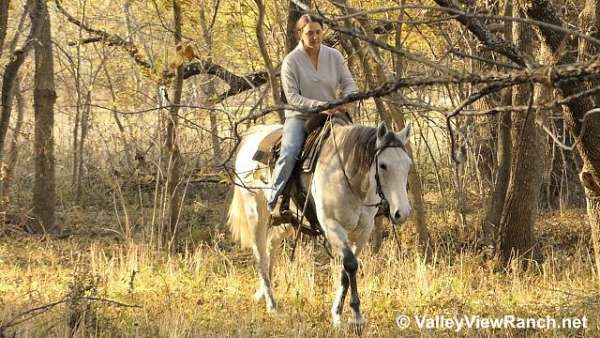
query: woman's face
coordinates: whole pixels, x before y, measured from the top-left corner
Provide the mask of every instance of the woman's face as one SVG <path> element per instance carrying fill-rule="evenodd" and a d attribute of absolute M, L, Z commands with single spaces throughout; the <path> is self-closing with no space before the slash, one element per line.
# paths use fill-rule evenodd
<path fill-rule="evenodd" d="M 310 22 L 301 29 L 300 36 L 301 40 L 305 48 L 318 48 L 321 42 L 322 38 L 322 32 L 323 34 L 322 28 L 320 24 L 316 22 Z"/>

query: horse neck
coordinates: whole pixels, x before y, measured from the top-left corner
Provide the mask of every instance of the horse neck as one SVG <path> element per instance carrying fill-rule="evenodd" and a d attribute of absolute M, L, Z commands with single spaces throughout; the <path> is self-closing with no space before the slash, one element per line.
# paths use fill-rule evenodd
<path fill-rule="evenodd" d="M 345 146 L 347 142 L 351 142 L 353 141 L 346 136 L 351 133 L 353 128 L 366 128 L 361 126 L 334 126 L 333 130 L 335 139 L 333 141 L 337 143 L 337 147 L 334 143 L 334 155 L 333 161 L 342 161 L 342 167 L 348 180 L 351 185 L 351 189 L 353 194 L 362 201 L 365 201 L 370 196 L 368 195 L 376 196 L 375 170 L 374 161 L 369 161 L 369 159 L 362 159 L 368 162 L 362 163 L 368 165 L 368 170 L 359 170 L 357 175 L 350 176 L 352 164 L 348 162 L 352 160 L 352 155 Z M 367 142 L 356 142 L 352 151 L 369 153 L 369 151 Z M 339 159 L 338 156 L 335 152 L 339 152 Z"/>

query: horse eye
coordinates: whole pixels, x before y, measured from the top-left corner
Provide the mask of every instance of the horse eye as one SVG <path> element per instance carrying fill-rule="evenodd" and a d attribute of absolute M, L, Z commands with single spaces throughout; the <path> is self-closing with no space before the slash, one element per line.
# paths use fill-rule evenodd
<path fill-rule="evenodd" d="M 380 168 L 383 170 L 386 170 L 387 168 L 388 167 L 384 164 L 380 164 Z"/>

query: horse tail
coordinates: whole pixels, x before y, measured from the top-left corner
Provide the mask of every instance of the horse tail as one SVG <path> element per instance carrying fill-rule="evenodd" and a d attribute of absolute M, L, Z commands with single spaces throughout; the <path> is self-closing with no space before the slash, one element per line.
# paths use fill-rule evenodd
<path fill-rule="evenodd" d="M 244 201 L 241 189 L 241 187 L 236 184 L 234 187 L 233 197 L 228 212 L 228 219 L 227 219 L 233 239 L 240 242 L 243 248 L 248 248 L 252 246 L 252 235 L 249 222 L 246 214 Z"/>

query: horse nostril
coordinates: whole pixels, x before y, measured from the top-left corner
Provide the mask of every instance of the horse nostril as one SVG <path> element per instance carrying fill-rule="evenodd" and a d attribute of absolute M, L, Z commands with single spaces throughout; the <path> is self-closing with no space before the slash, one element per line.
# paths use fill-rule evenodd
<path fill-rule="evenodd" d="M 400 219 L 401 217 L 400 212 L 398 211 L 396 211 L 394 215 L 394 218 L 396 221 Z"/>

